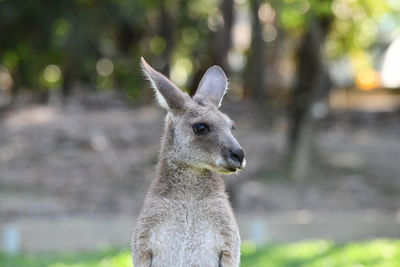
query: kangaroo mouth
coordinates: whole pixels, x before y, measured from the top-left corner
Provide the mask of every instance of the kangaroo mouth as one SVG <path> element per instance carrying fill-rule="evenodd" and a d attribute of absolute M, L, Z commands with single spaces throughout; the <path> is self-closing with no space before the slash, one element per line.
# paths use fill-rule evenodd
<path fill-rule="evenodd" d="M 238 171 L 243 169 L 245 167 L 241 165 L 242 166 L 236 166 L 226 165 L 219 169 L 219 173 L 220 172 L 224 174 L 233 174 L 238 172 Z"/>
<path fill-rule="evenodd" d="M 235 171 L 239 170 L 239 168 L 235 168 L 229 167 L 226 169 L 230 172 L 237 172 Z"/>
<path fill-rule="evenodd" d="M 218 171 L 223 174 L 232 174 L 236 173 L 239 169 L 237 168 L 231 167 L 227 167 Z"/>
<path fill-rule="evenodd" d="M 217 162 L 215 170 L 220 173 L 223 174 L 232 174 L 236 173 L 240 170 L 244 168 L 246 164 L 246 160 L 244 159 L 241 163 L 229 160 L 222 160 L 218 162 Z"/>
<path fill-rule="evenodd" d="M 238 170 L 239 169 L 230 168 L 228 169 L 219 169 L 218 171 L 219 173 L 227 175 L 236 173 Z"/>

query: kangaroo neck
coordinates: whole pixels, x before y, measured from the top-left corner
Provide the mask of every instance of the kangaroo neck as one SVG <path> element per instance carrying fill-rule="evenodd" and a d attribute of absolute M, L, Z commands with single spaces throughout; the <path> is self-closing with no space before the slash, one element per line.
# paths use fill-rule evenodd
<path fill-rule="evenodd" d="M 224 183 L 221 177 L 214 172 L 208 169 L 195 168 L 190 166 L 183 161 L 177 158 L 169 142 L 165 142 L 160 153 L 160 159 L 157 168 L 157 176 L 153 184 L 153 192 L 162 196 L 177 199 L 203 199 L 211 194 L 225 191 Z"/>

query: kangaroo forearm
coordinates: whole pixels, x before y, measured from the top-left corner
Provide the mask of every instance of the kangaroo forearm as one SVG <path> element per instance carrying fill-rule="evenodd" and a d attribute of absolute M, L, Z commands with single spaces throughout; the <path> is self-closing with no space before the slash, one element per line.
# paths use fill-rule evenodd
<path fill-rule="evenodd" d="M 240 254 L 235 251 L 230 252 L 226 251 L 225 251 L 221 252 L 219 267 L 238 267 L 239 265 L 240 258 Z"/>
<path fill-rule="evenodd" d="M 151 265 L 152 267 L 151 260 L 147 260 L 143 261 L 140 261 L 142 262 L 136 261 L 132 262 L 134 263 L 134 267 L 151 267 Z"/>
<path fill-rule="evenodd" d="M 147 267 L 151 266 L 152 256 L 151 252 L 152 251 L 138 248 L 133 250 L 133 262 L 135 267 Z"/>
<path fill-rule="evenodd" d="M 139 266 L 148 267 L 150 266 L 152 256 L 151 251 L 149 239 L 149 228 L 145 227 L 144 228 L 142 224 L 142 227 L 138 227 L 135 231 L 133 238 L 132 249 L 134 266 L 137 267 Z"/>
<path fill-rule="evenodd" d="M 238 232 L 235 226 L 233 225 L 225 225 L 225 230 L 222 231 L 222 235 L 224 238 L 224 245 L 221 250 L 220 259 L 220 266 L 223 267 L 237 267 L 239 266 L 240 256 L 240 237 Z"/>

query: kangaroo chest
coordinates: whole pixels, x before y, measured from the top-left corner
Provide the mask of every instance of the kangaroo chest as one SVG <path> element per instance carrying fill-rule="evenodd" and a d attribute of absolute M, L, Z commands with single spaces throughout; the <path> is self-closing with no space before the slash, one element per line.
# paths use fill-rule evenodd
<path fill-rule="evenodd" d="M 163 218 L 150 232 L 150 242 L 154 253 L 153 258 L 154 266 L 218 266 L 219 256 L 219 251 L 223 244 L 223 238 L 220 230 L 218 226 L 217 213 L 225 212 L 217 209 L 218 204 L 211 201 L 205 202 L 189 200 L 174 201 L 166 201 L 164 204 L 164 214 Z"/>

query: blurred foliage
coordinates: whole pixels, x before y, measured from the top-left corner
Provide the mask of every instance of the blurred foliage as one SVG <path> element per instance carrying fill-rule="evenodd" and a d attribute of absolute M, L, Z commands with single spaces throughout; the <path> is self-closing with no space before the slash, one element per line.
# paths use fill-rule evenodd
<path fill-rule="evenodd" d="M 122 88 L 127 91 L 128 95 L 134 98 L 140 96 L 138 91 L 143 81 L 138 64 L 140 56 L 147 56 L 159 69 L 168 63 L 160 56 L 166 49 L 168 43 L 165 36 L 160 36 L 162 8 L 166 9 L 173 20 L 174 28 L 171 34 L 177 40 L 176 49 L 180 55 L 171 59 L 175 66 L 171 72 L 177 76 L 182 76 L 192 69 L 192 62 L 186 58 L 198 55 L 195 60 L 201 60 L 207 41 L 204 37 L 210 30 L 207 25 L 212 25 L 213 16 L 219 16 L 215 1 L 172 1 L 144 0 L 134 1 L 118 0 L 106 1 L 84 0 L 70 0 L 59 2 L 48 0 L 36 1 L 32 0 L 18 1 L 2 0 L 0 4 L 0 63 L 9 69 L 16 85 L 27 87 L 33 90 L 42 90 L 62 87 L 64 79 L 83 81 L 97 88 Z M 108 66 L 101 65 L 102 58 L 109 60 Z M 108 67 L 109 71 L 101 71 Z M 187 80 L 180 78 L 183 83 Z"/>
<path fill-rule="evenodd" d="M 242 249 L 241 266 L 246 267 L 319 267 L 323 266 L 336 267 L 352 267 L 356 266 L 375 267 L 397 267 L 400 260 L 400 241 L 383 239 L 368 242 L 352 243 L 341 245 L 326 241 L 308 241 L 296 243 L 282 244 L 274 244 L 261 247 L 257 247 L 254 243 L 247 241 L 243 242 Z M 132 267 L 131 258 L 131 253 L 128 251 L 111 250 L 106 252 L 88 253 L 57 255 L 52 254 L 27 256 L 26 255 L 14 256 L 10 256 L 0 255 L 0 265 L 6 267 L 18 267 L 22 266 L 39 267 L 100 267 L 104 266 L 111 267 Z"/>
<path fill-rule="evenodd" d="M 382 53 L 387 46 L 400 32 L 400 2 L 395 0 L 384 0 L 380 1 L 370 0 L 301 0 L 297 1 L 289 0 L 283 1 L 272 1 L 278 7 L 280 2 L 280 22 L 282 26 L 295 39 L 303 33 L 308 27 L 313 16 L 332 16 L 333 19 L 331 28 L 326 40 L 325 51 L 325 55 L 328 60 L 334 60 L 344 56 L 349 56 L 352 64 L 353 70 L 358 71 L 368 67 L 373 67 L 378 64 L 376 49 Z"/>
<path fill-rule="evenodd" d="M 178 1 L 144 0 L 129 1 L 125 0 L 98 1 L 94 0 L 67 0 L 62 2 L 47 0 L 0 0 L 0 64 L 6 67 L 11 75 L 16 89 L 23 87 L 36 91 L 42 91 L 63 88 L 66 92 L 74 81 L 83 82 L 96 89 L 121 89 L 134 100 L 142 96 L 143 81 L 138 63 L 140 56 L 144 56 L 158 69 L 171 76 L 172 80 L 187 91 L 197 79 L 195 71 L 204 70 L 206 66 L 217 63 L 218 44 L 216 40 L 223 28 L 225 15 L 221 7 L 222 1 L 202 0 L 195 1 L 183 0 Z M 383 39 L 391 38 L 398 33 L 400 21 L 400 2 L 396 0 L 283 0 L 258 1 L 235 0 L 235 13 L 242 21 L 245 16 L 240 11 L 245 10 L 256 1 L 259 6 L 258 14 L 263 25 L 263 37 L 266 50 L 276 51 L 267 43 L 273 43 L 285 51 L 276 54 L 279 62 L 279 70 L 292 74 L 287 55 L 292 55 L 289 60 L 293 61 L 293 51 L 299 38 L 306 30 L 314 16 L 332 16 L 333 22 L 326 42 L 326 58 L 333 60 L 348 54 L 356 71 L 372 65 L 375 59 L 368 49 L 379 46 Z M 229 56 L 230 68 L 237 71 L 237 75 L 242 76 L 250 54 L 251 45 L 232 44 Z M 280 76 L 274 75 L 276 60 L 272 58 L 264 59 L 264 65 L 258 69 L 269 69 L 275 79 L 282 80 Z M 245 35 L 252 34 L 239 29 L 234 31 L 238 38 L 246 39 Z M 247 21 L 256 19 L 247 16 Z M 385 46 L 391 41 L 386 39 Z M 236 84 L 241 84 L 239 77 Z"/>
<path fill-rule="evenodd" d="M 357 0 L 353 1 L 341 0 L 335 0 L 332 5 L 332 11 L 336 18 L 333 23 L 332 28 L 328 36 L 326 46 L 326 54 L 328 58 L 335 59 L 345 54 L 349 56 L 352 63 L 353 70 L 357 72 L 368 67 L 376 67 L 379 61 L 376 57 L 382 52 L 386 49 L 388 43 L 399 34 L 400 16 L 399 18 L 400 6 L 400 2 L 391 0 L 373 1 L 375 0 Z"/>

